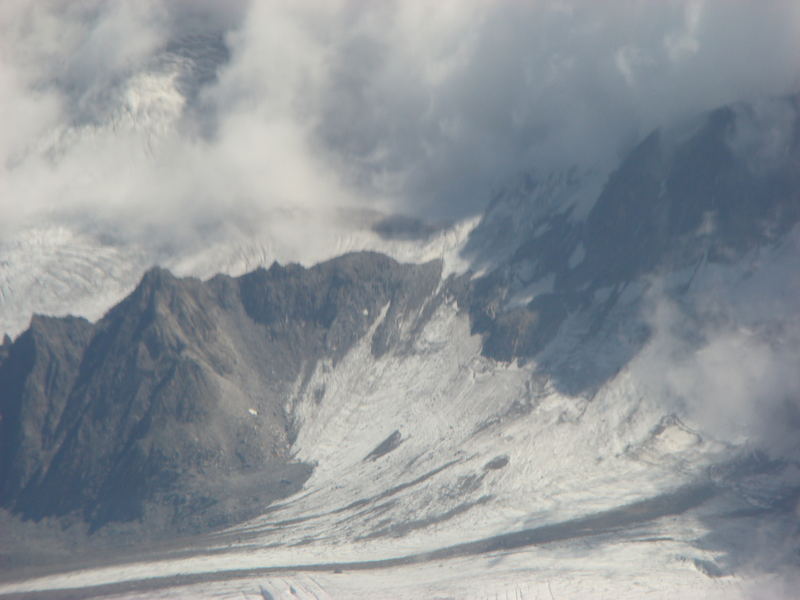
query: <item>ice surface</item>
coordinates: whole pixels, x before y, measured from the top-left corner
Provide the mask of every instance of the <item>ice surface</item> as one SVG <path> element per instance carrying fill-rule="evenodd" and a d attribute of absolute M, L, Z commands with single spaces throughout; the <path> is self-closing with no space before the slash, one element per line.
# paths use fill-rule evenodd
<path fill-rule="evenodd" d="M 659 399 L 642 392 L 633 368 L 625 370 L 592 398 L 561 396 L 529 368 L 493 362 L 480 356 L 480 339 L 470 335 L 468 319 L 451 304 L 444 304 L 409 351 L 372 359 L 367 338 L 337 365 L 322 364 L 290 403 L 301 426 L 293 450 L 298 459 L 318 464 L 303 490 L 254 520 L 207 539 L 186 558 L 118 564 L 0 585 L 0 594 L 111 585 L 107 592 L 117 598 L 119 582 L 132 581 L 134 589 L 165 585 L 147 597 L 257 597 L 265 590 L 275 598 L 354 597 L 374 598 L 457 597 L 573 597 L 600 592 L 618 597 L 663 597 L 665 590 L 683 597 L 734 597 L 742 591 L 738 576 L 710 577 L 695 565 L 714 564 L 718 554 L 693 545 L 705 529 L 698 517 L 663 517 L 599 535 L 588 534 L 548 544 L 417 564 L 350 568 L 345 564 L 397 559 L 492 536 L 579 519 L 672 491 L 683 485 L 705 479 L 705 469 L 729 449 L 705 438 L 686 424 L 663 413 Z M 404 439 L 396 448 L 371 462 L 363 459 L 396 429 Z M 509 457 L 503 468 L 487 469 L 485 465 L 500 454 Z M 186 576 L 213 582 L 185 586 Z"/>

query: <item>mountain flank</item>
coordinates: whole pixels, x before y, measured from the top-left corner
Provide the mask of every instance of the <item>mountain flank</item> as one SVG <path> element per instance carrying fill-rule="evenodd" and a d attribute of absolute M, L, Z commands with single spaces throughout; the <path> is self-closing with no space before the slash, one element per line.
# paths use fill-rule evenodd
<path fill-rule="evenodd" d="M 295 433 L 291 410 L 292 388 L 311 373 L 318 360 L 337 361 L 372 328 L 372 352 L 377 356 L 401 344 L 403 323 L 417 318 L 435 294 L 441 275 L 441 264 L 404 265 L 377 253 L 354 253 L 307 269 L 297 265 L 275 265 L 236 278 L 220 275 L 206 282 L 190 278 L 180 279 L 157 267 L 147 272 L 133 292 L 95 324 L 76 317 L 54 318 L 35 315 L 29 328 L 11 344 L 4 344 L 0 373 L 0 505 L 28 520 L 73 515 L 87 522 L 92 532 L 112 522 L 138 522 L 148 531 L 202 531 L 254 515 L 271 502 L 300 490 L 314 467 L 294 461 L 289 450 Z"/>

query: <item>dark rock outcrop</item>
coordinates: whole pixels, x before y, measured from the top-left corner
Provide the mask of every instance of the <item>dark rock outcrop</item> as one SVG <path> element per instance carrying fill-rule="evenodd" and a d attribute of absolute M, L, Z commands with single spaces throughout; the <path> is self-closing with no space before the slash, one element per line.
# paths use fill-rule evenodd
<path fill-rule="evenodd" d="M 780 133 L 762 125 L 754 108 L 746 105 L 716 109 L 689 127 L 654 132 L 635 147 L 610 176 L 584 217 L 571 195 L 581 188 L 580 176 L 574 172 L 541 181 L 528 177 L 514 195 L 497 197 L 471 235 L 465 254 L 482 269 L 493 244 L 506 245 L 501 263 L 463 286 L 457 297 L 471 315 L 473 331 L 484 336 L 483 354 L 501 361 L 534 359 L 568 391 L 575 392 L 602 382 L 624 364 L 625 358 L 603 364 L 600 340 L 631 339 L 628 349 L 616 342 L 616 351 L 630 357 L 647 337 L 646 327 L 639 318 L 642 292 L 652 277 L 687 272 L 684 283 L 673 291 L 678 294 L 687 291 L 694 273 L 705 263 L 732 263 L 751 250 L 777 240 L 800 221 L 800 96 L 775 101 L 784 115 L 793 115 L 789 128 L 783 119 Z M 614 321 L 629 329 L 620 336 Z M 556 335 L 563 338 L 555 348 Z M 605 327 L 604 336 L 594 335 Z"/>
<path fill-rule="evenodd" d="M 402 346 L 401 323 L 420 319 L 440 280 L 441 264 L 403 265 L 376 253 L 355 253 L 309 268 L 276 265 L 235 278 L 220 275 L 207 282 L 177 278 L 157 267 L 146 273 L 137 288 L 95 325 L 78 318 L 33 317 L 30 328 L 5 349 L 0 372 L 0 504 L 27 519 L 80 514 L 93 530 L 112 522 L 140 521 L 148 529 L 196 531 L 242 518 L 301 488 L 312 467 L 291 461 L 289 450 L 294 434 L 289 401 L 291 387 L 304 378 L 321 358 L 337 361 L 374 326 L 373 351 L 380 354 Z"/>
<path fill-rule="evenodd" d="M 370 461 L 374 461 L 394 450 L 401 444 L 403 440 L 402 436 L 398 430 L 395 430 L 377 446 L 362 460 L 365 462 Z"/>

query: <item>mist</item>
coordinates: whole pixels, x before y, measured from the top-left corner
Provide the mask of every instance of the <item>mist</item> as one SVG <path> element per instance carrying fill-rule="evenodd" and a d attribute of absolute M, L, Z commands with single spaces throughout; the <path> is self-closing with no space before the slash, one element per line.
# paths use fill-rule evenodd
<path fill-rule="evenodd" d="M 789 0 L 760 4 L 741 2 L 491 2 L 303 2 L 82 1 L 69 3 L 9 0 L 0 9 L 0 101 L 5 123 L 0 136 L 0 232 L 6 236 L 44 219 L 170 249 L 199 243 L 228 231 L 264 230 L 289 257 L 309 243 L 301 228 L 326 229 L 344 209 L 368 209 L 434 220 L 456 220 L 478 213 L 494 193 L 519 174 L 579 166 L 603 171 L 650 129 L 725 103 L 784 94 L 800 88 L 800 6 Z"/>
<path fill-rule="evenodd" d="M 11 0 L 0 6 L 0 105 L 5 121 L 0 133 L 0 236 L 8 237 L 44 222 L 99 236 L 105 243 L 146 247 L 160 261 L 207 246 L 234 234 L 266 237 L 277 258 L 305 262 L 336 253 L 331 239 L 346 220 L 361 210 L 403 214 L 431 221 L 463 219 L 480 212 L 495 191 L 511 184 L 519 174 L 571 168 L 607 172 L 649 131 L 724 104 L 770 98 L 800 90 L 800 4 L 790 0 L 766 3 L 693 1 L 651 2 L 639 1 L 445 2 L 225 2 L 179 0 L 50 2 Z M 787 422 L 784 404 L 800 387 L 793 365 L 800 359 L 800 329 L 794 325 L 794 253 L 790 252 L 758 281 L 694 291 L 694 307 L 704 306 L 701 318 L 662 299 L 654 302 L 652 322 L 657 342 L 651 345 L 656 385 L 671 392 L 689 414 L 723 437 L 748 436 L 775 441 L 774 427 Z M 780 126 L 770 138 L 741 127 L 735 145 L 761 169 L 782 146 Z M 673 329 L 692 320 L 702 322 L 707 338 L 689 343 Z M 772 104 L 762 102 L 769 123 L 781 123 Z M 766 320 L 783 323 L 780 337 L 765 331 Z M 784 302 L 764 309 L 764 289 Z M 720 298 L 750 298 L 722 305 Z"/>

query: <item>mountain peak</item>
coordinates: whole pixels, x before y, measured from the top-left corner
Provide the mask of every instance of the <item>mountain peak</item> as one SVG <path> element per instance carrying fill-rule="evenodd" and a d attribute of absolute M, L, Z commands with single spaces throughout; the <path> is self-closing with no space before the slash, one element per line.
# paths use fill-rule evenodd
<path fill-rule="evenodd" d="M 378 353 L 400 347 L 423 313 L 426 303 L 434 302 L 442 265 L 404 265 L 377 253 L 355 253 L 312 267 L 272 265 L 237 278 L 218 277 L 206 283 L 190 278 L 180 279 L 158 266 L 147 271 L 134 291 L 94 325 L 77 318 L 33 317 L 31 328 L 10 346 L 11 357 L 34 332 L 36 349 L 27 361 L 0 361 L 0 400 L 4 444 L 0 449 L 0 504 L 36 520 L 49 515 L 82 514 L 94 530 L 113 522 L 143 519 L 148 532 L 203 528 L 251 515 L 273 500 L 299 489 L 310 473 L 310 466 L 291 461 L 292 418 L 285 399 L 321 358 L 337 360 L 366 335 L 384 309 L 389 316 L 377 326 L 373 345 Z M 234 497 L 240 509 L 222 511 Z M 189 508 L 212 500 L 208 509 Z"/>

